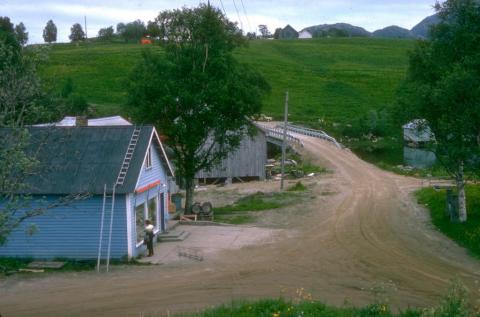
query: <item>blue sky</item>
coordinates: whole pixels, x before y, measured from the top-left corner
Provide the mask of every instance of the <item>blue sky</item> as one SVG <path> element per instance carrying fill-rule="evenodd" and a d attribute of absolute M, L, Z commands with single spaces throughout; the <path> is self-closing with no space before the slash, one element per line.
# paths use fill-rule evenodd
<path fill-rule="evenodd" d="M 345 22 L 359 26 L 371 31 L 391 25 L 396 25 L 410 29 L 424 18 L 434 13 L 433 8 L 434 0 L 337 0 L 333 1 L 315 0 L 278 0 L 274 1 L 260 0 L 211 0 L 211 4 L 221 8 L 222 4 L 230 20 L 239 22 L 245 31 L 255 31 L 257 24 L 267 24 L 270 30 L 290 24 L 298 30 L 308 26 L 327 23 Z M 14 24 L 22 22 L 26 25 L 30 39 L 29 43 L 43 43 L 42 31 L 47 21 L 51 18 L 58 27 L 58 42 L 68 41 L 68 36 L 71 25 L 78 22 L 82 23 L 86 14 L 89 36 L 96 35 L 99 28 L 140 19 L 144 21 L 153 20 L 159 11 L 187 6 L 195 6 L 204 1 L 184 0 L 180 1 L 164 0 L 104 0 L 100 1 L 88 0 L 0 0 L 0 16 L 9 16 Z"/>

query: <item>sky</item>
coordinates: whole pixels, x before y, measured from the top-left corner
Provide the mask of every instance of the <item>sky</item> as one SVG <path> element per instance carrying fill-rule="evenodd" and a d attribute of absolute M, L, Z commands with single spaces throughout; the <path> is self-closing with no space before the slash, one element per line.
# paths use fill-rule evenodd
<path fill-rule="evenodd" d="M 365 28 L 370 32 L 392 25 L 396 25 L 410 29 L 426 17 L 434 13 L 433 7 L 435 0 L 319 0 L 210 0 L 211 4 L 220 8 L 225 11 L 229 19 L 238 23 L 245 32 L 256 31 L 258 24 L 266 24 L 272 33 L 278 27 L 283 27 L 287 24 L 292 25 L 298 31 L 308 26 L 341 22 L 348 23 Z M 101 27 L 115 26 L 120 22 L 129 22 L 139 19 L 145 22 L 152 20 L 163 10 L 179 8 L 184 6 L 193 7 L 204 1 L 184 0 L 77 0 L 0 0 L 0 16 L 8 16 L 13 24 L 24 23 L 29 33 L 29 43 L 43 43 L 42 32 L 48 20 L 52 19 L 58 28 L 58 42 L 67 42 L 71 26 L 75 23 L 84 24 L 84 16 L 87 20 L 87 31 L 89 37 L 95 36 Z"/>

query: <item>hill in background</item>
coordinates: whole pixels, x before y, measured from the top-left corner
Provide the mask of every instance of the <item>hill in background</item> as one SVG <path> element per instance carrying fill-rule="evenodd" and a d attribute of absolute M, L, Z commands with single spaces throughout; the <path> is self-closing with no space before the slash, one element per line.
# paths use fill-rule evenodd
<path fill-rule="evenodd" d="M 371 36 L 371 33 L 364 29 L 364 28 L 345 23 L 338 23 L 334 24 L 325 24 L 308 27 L 304 29 L 308 31 L 315 37 L 319 37 L 323 34 L 328 34 L 336 30 L 343 31 L 346 37 L 367 37 Z"/>
<path fill-rule="evenodd" d="M 414 27 L 412 28 L 411 32 L 415 37 L 420 38 L 428 38 L 428 35 L 430 27 L 440 22 L 440 17 L 436 14 L 426 18 Z"/>
<path fill-rule="evenodd" d="M 390 26 L 383 29 L 373 32 L 372 35 L 373 37 L 384 38 L 391 38 L 404 39 L 413 38 L 415 37 L 411 32 L 410 30 L 396 26 Z"/>
<path fill-rule="evenodd" d="M 349 123 L 371 110 L 378 110 L 388 106 L 394 101 L 397 86 L 404 77 L 408 61 L 406 52 L 413 47 L 413 40 L 388 40 L 368 38 L 324 38 L 311 40 L 275 41 L 255 40 L 250 42 L 248 47 L 237 50 L 236 55 L 238 59 L 252 66 L 264 75 L 272 87 L 272 91 L 264 103 L 264 113 L 278 118 L 282 118 L 285 91 L 290 91 L 290 117 L 292 121 L 317 122 L 322 119 L 332 122 Z M 98 115 L 108 115 L 121 114 L 128 116 L 129 109 L 125 106 L 127 99 L 125 84 L 134 65 L 141 57 L 142 50 L 149 49 L 162 54 L 162 49 L 156 45 L 147 47 L 136 44 L 111 44 L 89 43 L 85 45 L 62 44 L 52 45 L 49 61 L 41 70 L 41 75 L 50 87 L 60 91 L 68 77 L 73 80 L 75 91 L 85 97 L 87 101 L 94 104 Z"/>
<path fill-rule="evenodd" d="M 315 37 L 366 37 L 389 38 L 399 39 L 418 38 L 423 39 L 428 38 L 428 32 L 430 27 L 440 22 L 438 15 L 435 14 L 424 19 L 410 30 L 394 25 L 370 33 L 370 32 L 361 27 L 345 23 L 327 24 L 312 26 L 302 29 L 308 31 Z"/>

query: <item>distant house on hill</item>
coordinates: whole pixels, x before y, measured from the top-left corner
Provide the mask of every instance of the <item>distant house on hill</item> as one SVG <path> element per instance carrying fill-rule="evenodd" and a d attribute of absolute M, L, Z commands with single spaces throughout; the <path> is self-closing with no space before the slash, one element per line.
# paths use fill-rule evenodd
<path fill-rule="evenodd" d="M 286 26 L 286 27 L 282 29 L 278 29 L 277 33 L 278 31 L 277 38 L 279 39 L 295 39 L 299 37 L 299 34 L 294 28 L 289 25 Z"/>
<path fill-rule="evenodd" d="M 18 195 L 27 195 L 31 203 L 30 209 L 40 209 L 51 205 L 68 197 L 82 194 L 88 198 L 77 200 L 72 200 L 65 204 L 55 205 L 43 214 L 28 219 L 8 237 L 7 244 L 0 246 L 0 257 L 28 257 L 44 259 L 61 258 L 84 259 L 96 259 L 100 249 L 102 258 L 107 258 L 108 240 L 112 240 L 110 257 L 115 259 L 136 257 L 144 253 L 144 221 L 149 218 L 155 226 L 155 235 L 167 230 L 170 179 L 174 178 L 174 173 L 158 134 L 153 126 L 144 126 L 120 125 L 116 126 L 57 126 L 29 127 L 30 141 L 28 152 L 34 156 L 38 162 L 38 171 L 26 178 L 25 183 Z M 9 133 L 8 129 L 0 129 L 0 137 L 8 137 Z M 36 232 L 30 235 L 27 228 L 36 227 Z M 113 231 L 110 237 L 109 227 Z"/>
<path fill-rule="evenodd" d="M 307 30 L 303 30 L 299 32 L 298 38 L 301 39 L 309 39 L 313 38 L 313 35 Z"/>

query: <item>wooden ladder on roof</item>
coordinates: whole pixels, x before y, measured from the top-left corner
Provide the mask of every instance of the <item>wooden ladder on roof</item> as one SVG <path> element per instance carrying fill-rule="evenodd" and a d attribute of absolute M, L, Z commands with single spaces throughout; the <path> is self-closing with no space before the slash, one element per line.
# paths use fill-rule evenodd
<path fill-rule="evenodd" d="M 136 146 L 138 142 L 141 130 L 141 128 L 139 127 L 135 127 L 133 132 L 123 161 L 122 166 L 117 177 L 116 184 L 117 185 L 123 185 L 130 165 Z"/>
<path fill-rule="evenodd" d="M 115 204 L 115 197 L 116 187 L 119 185 L 123 185 L 140 135 L 141 129 L 140 127 L 135 127 L 133 132 L 120 170 L 112 189 L 111 194 L 108 193 L 106 183 L 104 186 L 103 200 L 100 227 L 99 243 L 98 248 L 97 267 L 97 271 L 100 272 L 100 268 L 102 255 L 102 248 L 104 231 L 105 217 L 107 206 L 107 200 L 110 199 L 110 219 L 108 239 L 106 261 L 106 270 L 108 273 L 109 269 L 111 250 L 111 245 L 113 228 L 113 224 Z"/>

